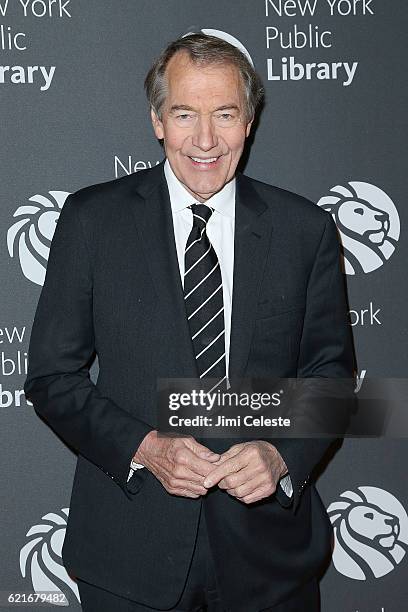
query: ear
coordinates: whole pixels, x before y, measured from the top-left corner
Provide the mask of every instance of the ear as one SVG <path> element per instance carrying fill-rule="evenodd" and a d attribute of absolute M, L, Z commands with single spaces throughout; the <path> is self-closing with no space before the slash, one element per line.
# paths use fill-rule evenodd
<path fill-rule="evenodd" d="M 245 134 L 247 138 L 249 136 L 253 122 L 253 118 L 246 126 Z"/>
<path fill-rule="evenodd" d="M 163 125 L 161 121 L 158 117 L 154 109 L 151 109 L 150 113 L 151 115 L 151 119 L 153 127 L 156 137 L 160 140 L 164 139 L 164 132 Z"/>

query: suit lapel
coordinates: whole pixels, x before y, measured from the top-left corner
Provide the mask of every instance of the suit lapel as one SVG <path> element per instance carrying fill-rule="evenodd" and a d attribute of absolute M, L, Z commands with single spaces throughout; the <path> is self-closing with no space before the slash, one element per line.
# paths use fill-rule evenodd
<path fill-rule="evenodd" d="M 163 313 L 168 321 L 169 331 L 174 337 L 178 347 L 179 363 L 177 369 L 181 376 L 194 378 L 198 376 L 193 346 L 185 310 L 183 290 L 178 265 L 170 200 L 162 162 L 147 173 L 144 180 L 138 186 L 134 196 L 140 200 L 132 209 L 140 236 L 147 263 Z M 233 288 L 229 369 L 230 378 L 242 376 L 248 358 L 259 290 L 268 251 L 272 229 L 267 206 L 256 192 L 248 178 L 238 173 L 236 188 Z"/>
<path fill-rule="evenodd" d="M 165 318 L 169 335 L 173 338 L 177 348 L 178 361 L 174 369 L 177 373 L 177 377 L 194 378 L 198 376 L 195 357 L 186 314 L 183 291 L 178 264 L 170 199 L 163 169 L 164 161 L 146 173 L 145 181 L 138 185 L 137 192 L 144 199 L 132 208 L 147 263 L 160 303 L 160 310 Z"/>
<path fill-rule="evenodd" d="M 243 375 L 249 354 L 258 297 L 272 231 L 268 207 L 262 200 L 253 187 L 249 178 L 238 173 L 236 190 L 233 291 L 229 372 L 230 378 L 239 378 Z"/>

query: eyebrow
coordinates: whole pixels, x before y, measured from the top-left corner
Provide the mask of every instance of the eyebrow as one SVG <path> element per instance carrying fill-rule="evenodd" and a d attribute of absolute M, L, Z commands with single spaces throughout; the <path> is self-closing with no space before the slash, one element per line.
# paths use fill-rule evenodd
<path fill-rule="evenodd" d="M 174 105 L 170 108 L 170 112 L 174 112 L 180 110 L 184 110 L 188 111 L 197 112 L 196 111 L 193 107 L 186 105 Z M 239 111 L 239 107 L 235 104 L 227 104 L 216 108 L 211 112 L 215 112 L 225 110 L 229 110 L 233 109 Z"/>

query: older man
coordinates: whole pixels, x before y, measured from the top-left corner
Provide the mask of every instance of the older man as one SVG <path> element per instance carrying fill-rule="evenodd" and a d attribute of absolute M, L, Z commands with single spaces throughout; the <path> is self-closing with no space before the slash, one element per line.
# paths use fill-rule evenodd
<path fill-rule="evenodd" d="M 151 170 L 83 189 L 66 199 L 53 239 L 44 287 L 37 308 L 29 350 L 29 371 L 24 390 L 41 416 L 79 454 L 62 557 L 69 572 L 77 577 L 84 612 L 171 610 L 310 612 L 319 610 L 317 574 L 330 550 L 330 523 L 310 475 L 333 440 L 329 439 L 223 440 L 200 442 L 193 437 L 160 437 L 156 420 L 156 385 L 158 378 L 208 378 L 223 386 L 229 378 L 308 377 L 351 377 L 353 360 L 335 225 L 329 215 L 302 197 L 241 175 L 236 171 L 262 95 L 261 81 L 244 55 L 227 41 L 194 33 L 169 44 L 152 67 L 145 81 L 155 136 L 163 141 L 166 160 Z M 95 352 L 100 359 L 97 385 L 89 379 L 89 366 Z"/>

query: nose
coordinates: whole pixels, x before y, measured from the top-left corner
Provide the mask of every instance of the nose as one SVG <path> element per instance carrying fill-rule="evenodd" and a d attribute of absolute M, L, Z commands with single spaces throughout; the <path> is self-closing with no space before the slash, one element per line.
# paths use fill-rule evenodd
<path fill-rule="evenodd" d="M 196 124 L 193 135 L 193 142 L 194 146 L 198 147 L 203 151 L 208 151 L 217 146 L 218 140 L 213 123 L 211 117 L 205 116 L 200 116 Z"/>
<path fill-rule="evenodd" d="M 381 212 L 383 213 L 376 213 L 374 216 L 377 221 L 384 222 L 388 220 L 388 214 L 385 212 Z"/>

